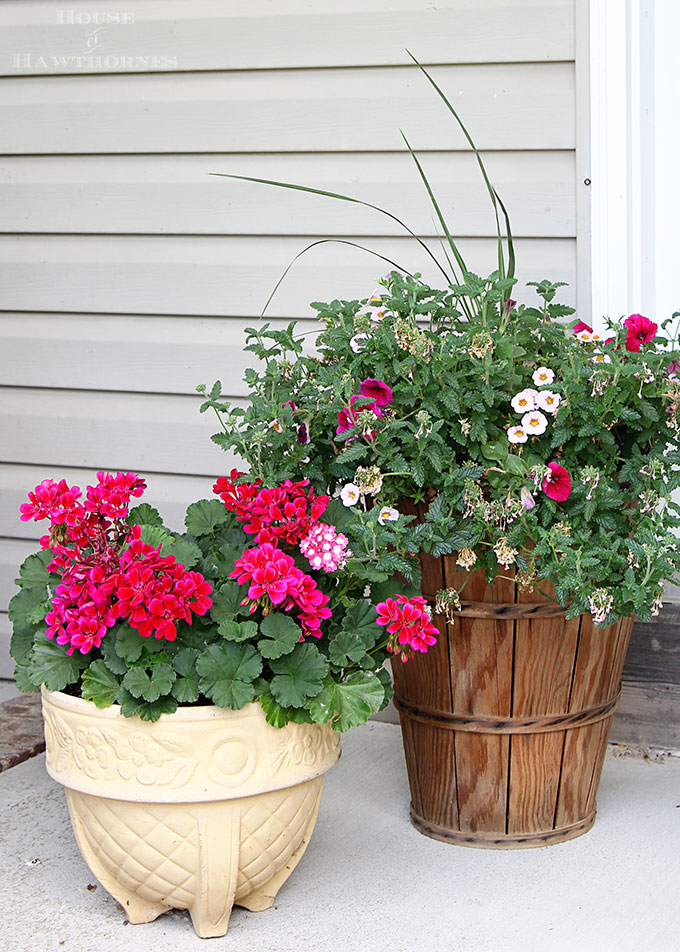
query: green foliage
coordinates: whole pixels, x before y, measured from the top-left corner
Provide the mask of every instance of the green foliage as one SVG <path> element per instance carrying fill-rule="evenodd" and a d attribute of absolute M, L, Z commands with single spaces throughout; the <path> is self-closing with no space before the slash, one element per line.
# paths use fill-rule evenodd
<path fill-rule="evenodd" d="M 199 677 L 200 690 L 219 706 L 232 708 L 238 710 L 253 699 L 255 694 L 253 682 L 262 671 L 262 661 L 256 649 L 251 645 L 242 645 L 227 643 L 220 645 L 210 645 L 197 660 L 196 666 Z"/>
<path fill-rule="evenodd" d="M 268 615 L 264 618 L 260 626 L 261 634 L 265 636 L 258 641 L 258 649 L 263 657 L 272 660 L 276 659 L 291 652 L 300 641 L 302 634 L 300 626 L 291 618 L 286 615 L 277 613 Z"/>
<path fill-rule="evenodd" d="M 83 699 L 92 700 L 99 709 L 110 706 L 115 702 L 116 696 L 120 688 L 120 680 L 108 667 L 103 660 L 97 660 L 92 662 L 83 674 L 81 692 Z"/>
<path fill-rule="evenodd" d="M 309 643 L 297 644 L 291 653 L 271 662 L 270 666 L 275 675 L 271 681 L 270 689 L 274 699 L 284 706 L 297 707 L 303 706 L 308 698 L 313 697 L 321 691 L 325 677 L 329 670 L 327 661 L 315 646 Z"/>
<path fill-rule="evenodd" d="M 373 673 L 361 671 L 349 675 L 346 679 L 338 683 L 332 679 L 327 679 L 321 691 L 315 696 L 310 704 L 310 711 L 315 721 L 330 722 L 336 730 L 344 731 L 364 723 L 371 714 L 379 710 L 384 698 L 384 688 L 379 678 Z"/>
<path fill-rule="evenodd" d="M 230 522 L 230 515 L 223 504 L 218 500 L 201 500 L 188 506 L 185 521 L 187 531 L 196 537 L 211 535 L 218 527 Z"/>
<path fill-rule="evenodd" d="M 68 686 L 77 682 L 83 669 L 87 666 L 87 662 L 82 655 L 75 653 L 69 657 L 66 646 L 59 645 L 43 636 L 37 636 L 27 671 L 29 677 L 33 684 L 37 685 L 44 684 L 47 689 L 53 691 L 62 691 Z"/>
<path fill-rule="evenodd" d="M 163 527 L 163 522 L 160 513 L 153 507 L 146 503 L 142 503 L 132 508 L 124 521 L 131 526 L 138 525 L 142 526 Z"/>
<path fill-rule="evenodd" d="M 136 666 L 129 669 L 125 675 L 122 683 L 126 690 L 136 699 L 142 699 L 149 702 L 153 702 L 163 695 L 167 695 L 170 691 L 176 678 L 176 673 L 170 665 L 162 663 L 152 665 L 148 670 L 141 666 Z"/>

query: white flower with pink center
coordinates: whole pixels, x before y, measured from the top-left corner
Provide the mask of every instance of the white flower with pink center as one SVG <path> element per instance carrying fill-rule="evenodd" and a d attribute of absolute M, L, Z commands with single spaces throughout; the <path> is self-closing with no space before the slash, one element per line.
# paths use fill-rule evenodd
<path fill-rule="evenodd" d="M 530 435 L 542 435 L 546 430 L 548 425 L 548 421 L 544 414 L 537 410 L 524 414 L 521 422 L 522 428 Z"/>
<path fill-rule="evenodd" d="M 546 390 L 542 390 L 537 396 L 536 401 L 536 407 L 550 414 L 555 414 L 559 406 L 561 398 L 560 394 Z"/>
<path fill-rule="evenodd" d="M 520 426 L 511 426 L 507 432 L 509 442 L 514 444 L 525 443 L 527 442 L 528 438 L 526 430 Z"/>
<path fill-rule="evenodd" d="M 536 408 L 536 399 L 538 395 L 538 391 L 532 388 L 526 388 L 514 396 L 511 401 L 512 408 L 518 413 L 524 413 L 532 410 Z"/>
<path fill-rule="evenodd" d="M 534 371 L 532 379 L 536 386 L 546 386 L 553 383 L 555 375 L 553 370 L 545 366 L 541 366 Z"/>
<path fill-rule="evenodd" d="M 345 567 L 347 560 L 354 554 L 348 547 L 348 539 L 344 534 L 338 533 L 334 527 L 318 522 L 300 542 L 300 550 L 310 563 L 313 569 L 329 572 L 340 570 Z"/>

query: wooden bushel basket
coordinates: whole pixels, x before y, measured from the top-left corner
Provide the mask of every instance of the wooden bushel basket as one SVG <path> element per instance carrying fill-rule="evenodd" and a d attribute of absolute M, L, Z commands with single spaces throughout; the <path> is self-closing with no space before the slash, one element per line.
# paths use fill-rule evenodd
<path fill-rule="evenodd" d="M 562 842 L 587 832 L 595 820 L 597 791 L 612 717 L 618 700 L 621 674 L 633 622 L 627 618 L 605 629 L 597 629 L 588 614 L 566 621 L 561 607 L 538 592 L 523 595 L 514 582 L 499 578 L 490 586 L 478 570 L 468 579 L 462 598 L 462 609 L 448 627 L 441 615 L 432 616 L 441 633 L 437 645 L 405 665 L 393 658 L 395 703 L 399 711 L 411 794 L 412 825 L 430 837 L 461 845 L 491 848 L 537 847 Z M 423 594 L 432 601 L 439 589 L 462 585 L 467 574 L 457 568 L 454 557 L 439 559 L 423 555 Z M 541 588 L 552 595 L 549 583 L 540 582 Z"/>

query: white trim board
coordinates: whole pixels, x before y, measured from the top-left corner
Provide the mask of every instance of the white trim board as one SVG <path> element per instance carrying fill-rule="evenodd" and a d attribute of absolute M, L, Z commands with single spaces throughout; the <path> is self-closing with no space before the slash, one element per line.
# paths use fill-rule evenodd
<path fill-rule="evenodd" d="M 592 322 L 601 327 L 603 314 L 615 319 L 638 311 L 660 322 L 680 307 L 680 295 L 675 286 L 675 245 L 680 206 L 677 189 L 677 156 L 680 145 L 680 129 L 677 121 L 680 85 L 677 73 L 677 47 L 680 36 L 680 4 L 675 0 L 590 0 L 590 109 Z"/>

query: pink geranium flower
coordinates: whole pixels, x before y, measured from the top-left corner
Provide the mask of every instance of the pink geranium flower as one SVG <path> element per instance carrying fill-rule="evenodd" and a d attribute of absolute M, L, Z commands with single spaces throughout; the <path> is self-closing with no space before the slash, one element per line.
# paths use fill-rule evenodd
<path fill-rule="evenodd" d="M 380 626 L 386 626 L 390 638 L 387 646 L 388 652 L 400 654 L 403 663 L 413 656 L 413 651 L 426 653 L 429 647 L 436 643 L 438 630 L 431 620 L 427 604 L 423 597 L 415 596 L 410 599 L 402 595 L 398 595 L 394 598 L 388 598 L 376 606 L 377 616 L 376 623 Z"/>
<path fill-rule="evenodd" d="M 393 392 L 391 388 L 381 380 L 374 378 L 366 378 L 360 385 L 359 394 L 370 398 L 374 400 L 377 406 L 382 407 L 389 405 L 393 402 Z"/>
<path fill-rule="evenodd" d="M 558 502 L 564 502 L 569 496 L 571 492 L 571 479 L 567 470 L 562 466 L 556 462 L 552 462 L 547 465 L 551 473 L 543 480 L 542 487 L 543 492 L 550 498 Z"/>
<path fill-rule="evenodd" d="M 261 603 L 266 609 L 268 602 L 283 611 L 299 610 L 298 617 L 302 627 L 303 636 L 321 637 L 321 623 L 333 615 L 328 605 L 330 597 L 319 590 L 314 579 L 295 566 L 293 558 L 269 543 L 264 543 L 257 548 L 248 550 L 235 562 L 235 568 L 230 574 L 240 585 L 249 584 L 246 601 L 251 600 L 250 612 L 254 612 Z"/>
<path fill-rule="evenodd" d="M 626 350 L 632 352 L 639 352 L 643 343 L 650 342 L 656 335 L 659 326 L 640 314 L 632 314 L 624 321 L 624 325 L 627 329 L 627 335 L 625 343 Z"/>

